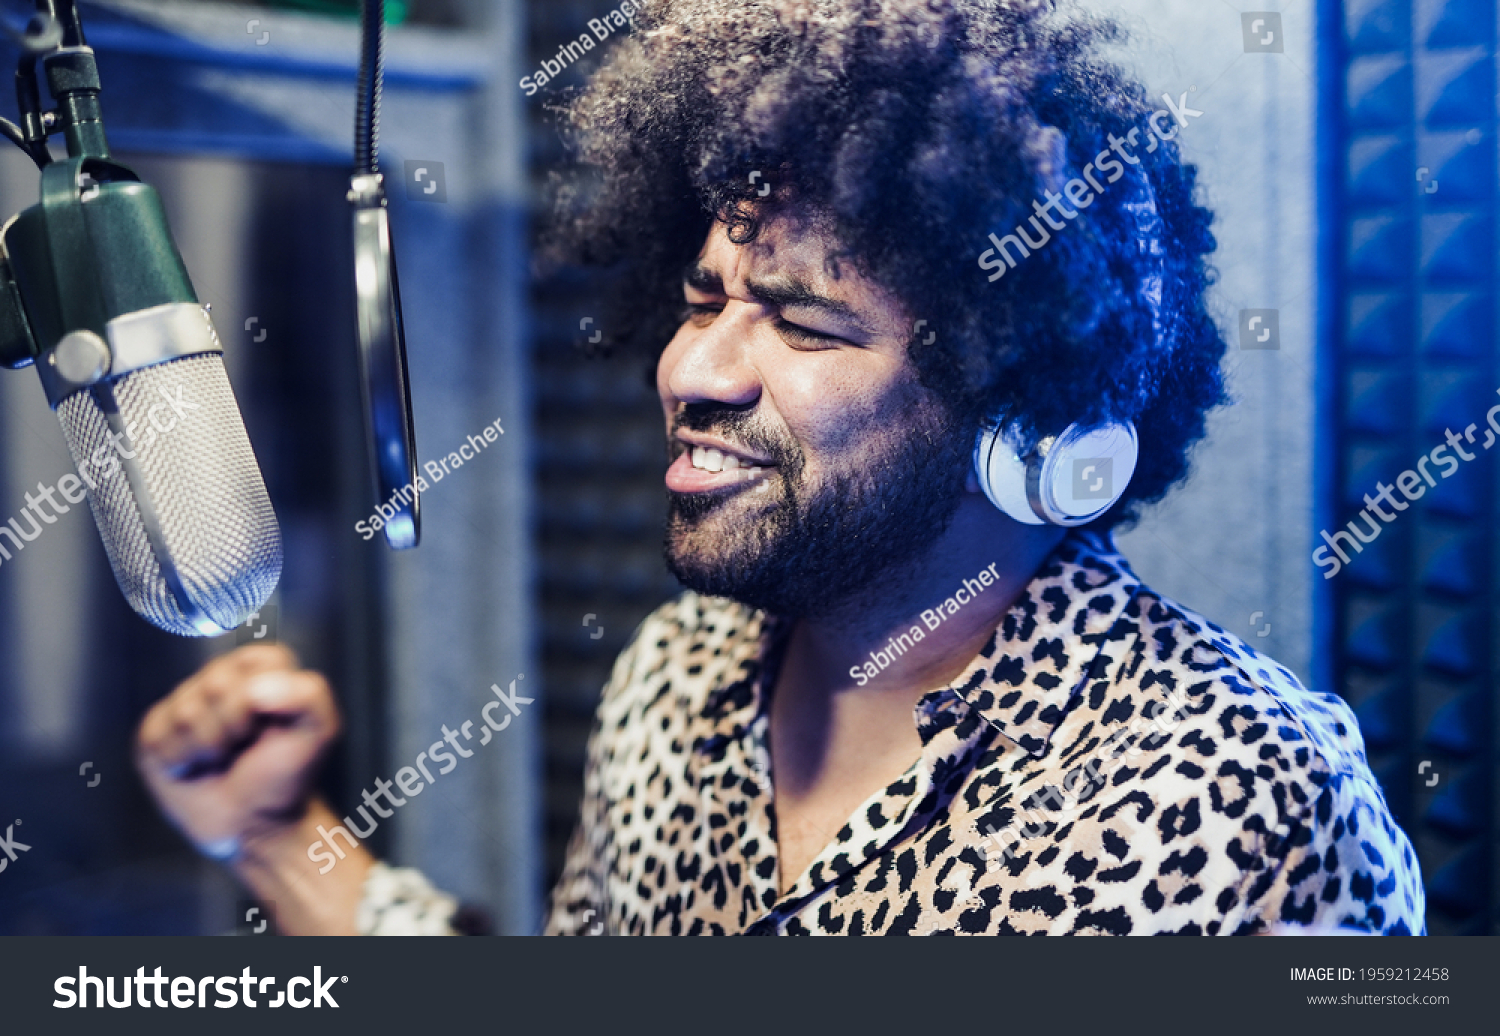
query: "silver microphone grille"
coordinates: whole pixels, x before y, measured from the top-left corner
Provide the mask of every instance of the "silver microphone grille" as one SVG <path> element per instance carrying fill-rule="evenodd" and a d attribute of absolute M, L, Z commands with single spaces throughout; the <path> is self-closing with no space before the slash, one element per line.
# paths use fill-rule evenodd
<path fill-rule="evenodd" d="M 201 353 L 136 370 L 120 378 L 70 395 L 56 408 L 118 584 L 134 611 L 154 625 L 182 636 L 214 636 L 236 627 L 270 598 L 283 567 L 280 531 L 219 353 Z"/>

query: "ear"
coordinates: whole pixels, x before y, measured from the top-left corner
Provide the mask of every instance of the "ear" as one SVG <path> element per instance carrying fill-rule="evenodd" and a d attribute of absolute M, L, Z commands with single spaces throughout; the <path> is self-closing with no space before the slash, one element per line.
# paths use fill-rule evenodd
<path fill-rule="evenodd" d="M 968 469 L 964 487 L 966 492 L 972 494 L 980 494 L 982 491 L 978 479 L 976 471 L 971 462 Z"/>

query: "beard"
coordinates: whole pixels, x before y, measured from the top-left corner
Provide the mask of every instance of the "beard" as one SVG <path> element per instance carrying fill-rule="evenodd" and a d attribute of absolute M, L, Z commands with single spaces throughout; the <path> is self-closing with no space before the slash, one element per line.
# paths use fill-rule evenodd
<path fill-rule="evenodd" d="M 786 618 L 826 616 L 840 611 L 877 588 L 883 596 L 894 590 L 946 530 L 960 504 L 964 476 L 972 457 L 947 412 L 931 404 L 900 407 L 882 421 L 862 422 L 880 433 L 847 435 L 843 444 L 879 438 L 873 460 L 864 452 L 859 469 L 835 472 L 814 486 L 805 481 L 805 456 L 795 440 L 762 427 L 750 409 L 718 404 L 688 404 L 677 416 L 676 427 L 718 435 L 773 460 L 777 466 L 757 484 L 700 494 L 670 493 L 665 555 L 668 569 L 688 588 L 707 595 L 726 597 Z"/>

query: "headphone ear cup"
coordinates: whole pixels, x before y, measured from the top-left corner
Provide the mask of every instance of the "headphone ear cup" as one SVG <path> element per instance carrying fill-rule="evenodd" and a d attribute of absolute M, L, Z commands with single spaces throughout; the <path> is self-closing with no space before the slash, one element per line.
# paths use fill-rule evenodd
<path fill-rule="evenodd" d="M 1125 492 L 1133 475 L 1138 457 L 1138 441 L 1134 425 L 1128 422 L 1086 428 L 1074 423 L 1052 441 L 1042 462 L 1029 465 L 1027 487 L 1028 501 L 1032 509 L 1052 524 L 1068 527 L 1083 525 L 1096 519 L 1116 503 Z"/>
<path fill-rule="evenodd" d="M 1134 425 L 1128 422 L 1085 429 L 1075 423 L 1055 438 L 1043 440 L 1036 452 L 1023 459 L 1008 428 L 983 429 L 977 438 L 974 456 L 975 478 L 991 503 L 1012 519 L 1027 525 L 1079 526 L 1094 520 L 1115 504 L 1124 493 L 1134 473 L 1138 455 L 1138 442 Z"/>
<path fill-rule="evenodd" d="M 1009 440 L 1008 429 L 988 428 L 980 431 L 974 453 L 974 470 L 981 489 L 992 504 L 1014 520 L 1028 525 L 1042 525 L 1047 523 L 1032 508 L 1027 494 L 1028 467 Z"/>

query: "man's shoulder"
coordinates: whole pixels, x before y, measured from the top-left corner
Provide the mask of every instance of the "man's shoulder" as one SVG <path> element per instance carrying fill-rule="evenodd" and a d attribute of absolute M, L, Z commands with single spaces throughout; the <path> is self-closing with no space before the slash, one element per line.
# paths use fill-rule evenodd
<path fill-rule="evenodd" d="M 1309 690 L 1290 669 L 1211 621 L 1143 585 L 1126 612 L 1138 626 L 1140 637 L 1134 682 L 1143 686 L 1170 683 L 1187 702 L 1185 713 L 1218 750 L 1261 758 L 1268 754 L 1266 745 L 1276 743 L 1296 770 L 1369 777 L 1362 736 L 1351 708 L 1337 695 Z"/>
<path fill-rule="evenodd" d="M 707 596 L 689 590 L 660 605 L 642 621 L 627 649 L 649 664 L 683 658 L 706 649 L 724 648 L 757 641 L 767 618 L 764 613 L 729 599 Z"/>
<path fill-rule="evenodd" d="M 650 613 L 642 623 L 641 629 L 656 628 L 670 628 L 682 635 L 721 632 L 728 636 L 760 623 L 765 613 L 727 598 L 709 596 L 690 590 L 685 590 L 677 596 L 663 603 Z"/>
<path fill-rule="evenodd" d="M 1422 931 L 1424 902 L 1419 868 L 1409 840 L 1400 830 L 1367 761 L 1357 721 L 1350 707 L 1336 695 L 1308 690 L 1289 669 L 1203 617 L 1143 586 L 1121 618 L 1140 634 L 1122 666 L 1116 689 L 1132 699 L 1165 697 L 1168 703 L 1136 759 L 1148 798 L 1191 818 L 1199 836 L 1229 854 L 1252 843 L 1269 862 L 1241 892 L 1267 921 L 1404 933 Z"/>
<path fill-rule="evenodd" d="M 673 707 L 702 707 L 713 690 L 722 684 L 727 673 L 757 653 L 766 621 L 765 613 L 730 600 L 687 591 L 657 607 L 643 620 L 616 661 L 612 678 L 605 692 L 606 702 L 616 708 L 640 708 L 660 700 L 659 690 L 671 684 Z"/>

